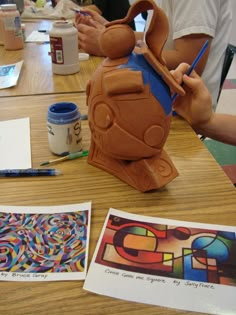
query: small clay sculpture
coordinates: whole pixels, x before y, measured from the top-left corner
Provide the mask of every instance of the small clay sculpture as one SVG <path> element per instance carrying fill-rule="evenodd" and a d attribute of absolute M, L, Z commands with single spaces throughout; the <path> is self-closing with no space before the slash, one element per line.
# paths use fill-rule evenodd
<path fill-rule="evenodd" d="M 168 35 L 169 26 L 165 13 L 151 0 L 139 0 L 132 5 L 125 19 L 113 21 L 107 24 L 105 29 L 100 38 L 101 49 L 107 57 L 95 72 L 87 87 L 88 116 L 91 133 L 91 145 L 89 150 L 88 163 L 100 168 L 114 175 L 138 190 L 142 192 L 160 188 L 167 184 L 178 175 L 176 168 L 163 148 L 169 133 L 172 114 L 171 90 L 183 95 L 183 89 L 174 79 L 167 68 L 162 57 L 162 50 Z M 134 33 L 128 24 L 137 14 L 153 9 L 153 16 L 146 34 L 146 41 L 141 43 L 137 47 Z"/>

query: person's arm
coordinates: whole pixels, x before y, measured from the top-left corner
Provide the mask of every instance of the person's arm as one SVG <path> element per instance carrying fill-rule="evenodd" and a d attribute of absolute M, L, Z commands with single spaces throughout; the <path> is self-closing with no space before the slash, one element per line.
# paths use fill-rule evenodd
<path fill-rule="evenodd" d="M 185 36 L 178 39 L 174 40 L 174 47 L 172 50 L 164 49 L 162 54 L 166 62 L 167 67 L 171 70 L 176 69 L 179 64 L 184 62 L 190 64 L 193 62 L 204 43 L 208 40 L 209 44 L 207 49 L 196 68 L 197 73 L 201 75 L 204 69 L 207 62 L 211 44 L 212 39 L 210 36 L 203 34 L 193 34 L 191 35 Z"/>
<path fill-rule="evenodd" d="M 213 113 L 213 114 L 210 120 L 207 124 L 200 125 L 197 129 L 199 133 L 215 140 L 223 142 L 228 144 L 235 145 L 236 145 L 236 116 L 230 115 L 229 114 Z"/>
<path fill-rule="evenodd" d="M 197 1 L 195 0 L 180 0 L 176 1 L 171 1 L 171 6 L 169 6 L 163 1 L 160 6 L 167 15 L 170 27 L 170 31 L 168 39 L 163 50 L 163 57 L 166 61 L 168 69 L 172 70 L 176 69 L 179 64 L 183 62 L 191 64 L 197 55 L 204 43 L 209 39 L 209 45 L 207 50 L 204 54 L 195 70 L 196 70 L 198 74 L 202 74 L 207 62 L 209 53 L 211 48 L 211 42 L 215 35 L 216 30 L 218 26 L 219 14 L 219 5 L 218 1 L 210 0 Z M 147 25 L 147 31 L 152 19 L 152 14 L 151 10 L 148 14 Z"/>
<path fill-rule="evenodd" d="M 216 113 L 212 111 L 212 99 L 210 94 L 203 81 L 194 70 L 190 76 L 185 75 L 190 65 L 182 63 L 172 73 L 175 78 L 179 83 L 183 82 L 186 93 L 184 97 L 178 96 L 174 104 L 174 110 L 181 116 L 188 121 L 196 132 L 212 139 L 230 144 L 236 145 L 236 116 L 224 114 Z"/>
<path fill-rule="evenodd" d="M 101 15 L 102 15 L 102 12 L 96 5 L 92 4 L 93 5 L 89 5 L 84 8 L 87 10 L 91 10 L 96 12 Z"/>
<path fill-rule="evenodd" d="M 162 55 L 166 63 L 166 65 L 169 70 L 176 69 L 180 63 L 184 62 L 190 64 L 193 62 L 206 40 L 208 40 L 209 44 L 207 49 L 195 69 L 201 76 L 207 62 L 211 44 L 212 38 L 206 35 L 202 34 L 194 34 L 192 35 L 185 36 L 174 41 L 174 48 L 170 50 L 163 48 Z M 141 40 L 142 41 L 144 37 L 144 33 L 140 32 L 135 32 L 135 35 L 137 43 Z"/>
<path fill-rule="evenodd" d="M 180 63 L 184 62 L 191 65 L 205 42 L 208 40 L 209 44 L 207 49 L 202 57 L 195 70 L 201 75 L 204 69 L 207 62 L 210 50 L 211 45 L 212 37 L 205 34 L 192 34 L 190 35 L 184 36 L 174 40 L 174 45 L 173 49 L 169 49 L 165 47 L 162 52 L 162 55 L 166 63 L 167 68 L 170 70 L 176 69 Z M 136 40 L 137 42 L 141 40 L 145 41 L 145 32 L 135 32 Z"/>
<path fill-rule="evenodd" d="M 108 2 L 110 1 L 104 0 L 93 0 L 93 4 L 97 9 L 98 10 L 102 13 L 100 13 L 102 16 L 108 7 Z"/>

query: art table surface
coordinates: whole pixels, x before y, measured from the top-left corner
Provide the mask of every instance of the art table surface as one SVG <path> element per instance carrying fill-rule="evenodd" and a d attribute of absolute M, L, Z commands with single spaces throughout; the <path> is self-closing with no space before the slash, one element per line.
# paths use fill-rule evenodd
<path fill-rule="evenodd" d="M 91 76 L 97 67 L 104 58 L 98 57 L 90 56 L 89 60 L 83 61 L 80 62 L 80 69 L 79 73 L 64 76 L 62 75 L 57 75 L 52 72 L 51 58 L 49 54 L 50 50 L 50 43 L 41 44 L 28 42 L 24 44 L 24 49 L 15 51 L 6 51 L 3 46 L 0 46 L 0 65 L 14 64 L 19 61 L 24 60 L 17 86 L 0 91 L 0 96 L 13 96 L 36 95 L 56 93 L 77 92 L 85 92 L 87 84 Z M 25 21 L 26 29 L 26 38 L 33 31 L 41 29 L 50 30 L 53 22 L 48 20 L 40 21 L 36 21 L 32 22 Z"/>
<path fill-rule="evenodd" d="M 60 163 L 56 167 L 62 171 L 63 175 L 54 177 L 34 178 L 8 178 L 1 179 L 1 186 L 0 205 L 45 205 L 52 205 L 69 204 L 92 201 L 92 219 L 89 255 L 91 259 L 107 213 L 110 207 L 137 214 L 172 219 L 224 225 L 236 225 L 235 205 L 236 201 L 235 189 L 219 166 L 199 139 L 186 122 L 178 117 L 174 117 L 172 123 L 170 134 L 165 147 L 179 172 L 178 177 L 161 190 L 147 193 L 141 193 L 109 174 L 88 164 L 85 158 Z M 0 312 L 8 315 L 29 314 L 106 314 L 165 314 L 171 315 L 189 313 L 177 310 L 123 301 L 93 294 L 83 290 L 83 281 L 73 281 L 69 282 L 16 283 L 0 282 Z M 44 161 L 54 157 L 48 150 L 46 122 L 47 109 L 50 104 L 60 101 L 72 101 L 78 105 L 82 114 L 87 114 L 86 98 L 85 93 L 62 94 L 20 97 L 0 98 L 1 120 L 30 117 L 31 134 L 32 166 L 37 167 Z M 82 127 L 83 135 L 83 149 L 89 149 L 90 133 L 87 121 L 83 121 Z"/>

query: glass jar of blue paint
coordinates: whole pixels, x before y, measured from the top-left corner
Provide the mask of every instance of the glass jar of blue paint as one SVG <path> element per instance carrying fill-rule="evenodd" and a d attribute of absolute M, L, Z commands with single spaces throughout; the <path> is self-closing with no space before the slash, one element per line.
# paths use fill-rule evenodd
<path fill-rule="evenodd" d="M 81 117 L 80 112 L 77 105 L 71 102 L 59 102 L 49 106 L 47 116 L 47 123 L 48 137 L 49 147 L 52 152 L 57 155 L 63 156 L 72 153 L 77 152 L 82 150 L 82 142 L 81 121 Z"/>

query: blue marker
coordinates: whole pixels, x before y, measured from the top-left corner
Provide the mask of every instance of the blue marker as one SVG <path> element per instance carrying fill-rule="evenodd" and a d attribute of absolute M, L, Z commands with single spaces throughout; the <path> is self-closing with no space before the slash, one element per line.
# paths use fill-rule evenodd
<path fill-rule="evenodd" d="M 195 69 L 197 65 L 207 48 L 209 43 L 209 41 L 207 40 L 202 47 L 197 56 L 188 70 L 186 74 L 189 76 L 194 69 Z M 172 97 L 171 99 L 173 103 L 178 95 L 176 92 Z M 183 86 L 183 83 L 180 85 Z"/>
<path fill-rule="evenodd" d="M 0 170 L 0 177 L 24 177 L 41 176 L 56 176 L 61 174 L 62 173 L 58 170 L 54 169 L 35 169 L 29 168 L 31 169 L 10 169 Z"/>

